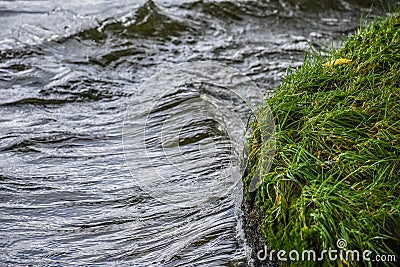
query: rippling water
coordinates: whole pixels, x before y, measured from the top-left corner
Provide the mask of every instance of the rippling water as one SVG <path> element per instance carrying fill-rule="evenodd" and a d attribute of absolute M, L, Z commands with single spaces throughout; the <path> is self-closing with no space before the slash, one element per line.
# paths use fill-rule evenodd
<path fill-rule="evenodd" d="M 184 62 L 213 61 L 234 67 L 246 74 L 267 94 L 278 85 L 287 68 L 301 64 L 305 51 L 310 50 L 310 44 L 319 49 L 338 45 L 343 37 L 358 28 L 362 14 L 369 19 L 384 13 L 385 8 L 380 1 L 343 0 L 337 1 L 276 0 L 264 1 L 114 1 L 0 1 L 0 265 L 103 265 L 108 264 L 132 266 L 240 266 L 251 265 L 250 253 L 241 229 L 240 208 L 240 183 L 231 179 L 216 182 L 221 177 L 239 177 L 240 146 L 237 131 L 244 133 L 245 124 L 234 124 L 239 119 L 244 122 L 249 112 L 247 104 L 225 96 L 215 88 L 196 83 L 175 87 L 176 91 L 165 94 L 161 88 L 147 87 L 149 94 L 139 86 L 158 71 Z M 132 98 L 139 102 L 156 101 L 149 117 L 138 109 L 130 109 L 131 122 L 147 121 L 147 153 L 128 154 L 125 162 L 122 137 L 124 120 L 128 106 L 132 107 Z M 167 176 L 169 185 L 192 184 L 187 203 L 167 192 L 156 197 L 149 190 L 156 185 L 155 173 Z M 143 145 L 133 126 L 126 149 L 135 152 L 135 145 Z M 161 122 L 165 124 L 163 138 L 159 137 Z M 152 91 L 164 97 L 155 100 Z M 162 142 L 165 150 L 156 150 Z M 239 112 L 230 114 L 234 106 Z M 252 98 L 250 91 L 244 98 Z"/>

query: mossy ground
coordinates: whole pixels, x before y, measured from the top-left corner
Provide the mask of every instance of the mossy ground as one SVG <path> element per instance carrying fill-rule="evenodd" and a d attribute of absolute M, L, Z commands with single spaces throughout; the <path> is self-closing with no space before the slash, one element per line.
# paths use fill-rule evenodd
<path fill-rule="evenodd" d="M 347 240 L 347 249 L 370 250 L 375 254 L 397 254 L 397 265 L 400 260 L 400 84 L 400 16 L 397 11 L 383 20 L 375 22 L 348 39 L 340 50 L 332 50 L 327 58 L 316 54 L 306 57 L 304 64 L 296 70 L 290 70 L 274 96 L 267 101 L 275 119 L 276 129 L 276 153 L 269 173 L 261 173 L 262 180 L 255 194 L 246 193 L 246 200 L 254 203 L 254 212 L 262 217 L 262 231 L 269 248 L 287 251 L 309 249 L 321 251 L 330 247 L 337 248 L 336 241 L 341 238 Z M 244 184 L 248 191 L 250 181 L 258 170 L 257 166 L 262 158 L 263 144 L 256 115 L 252 124 L 253 134 L 249 141 L 250 152 Z M 339 260 L 319 262 L 286 262 L 285 265 L 302 266 L 322 265 L 326 266 L 371 265 L 375 263 Z M 341 58 L 346 60 L 332 61 Z"/>

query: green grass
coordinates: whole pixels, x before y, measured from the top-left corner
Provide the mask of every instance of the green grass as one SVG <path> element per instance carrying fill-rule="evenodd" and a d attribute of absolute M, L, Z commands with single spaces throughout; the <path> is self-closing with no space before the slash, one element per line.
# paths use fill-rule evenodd
<path fill-rule="evenodd" d="M 269 248 L 287 251 L 309 249 L 321 251 L 330 247 L 336 249 L 336 241 L 341 238 L 347 239 L 347 249 L 370 250 L 375 254 L 397 254 L 397 265 L 400 260 L 400 75 L 400 14 L 396 12 L 383 20 L 376 21 L 347 40 L 341 49 L 331 51 L 328 58 L 315 54 L 306 58 L 304 64 L 296 70 L 289 70 L 283 82 L 273 97 L 267 101 L 275 119 L 276 129 L 276 153 L 269 173 L 261 173 L 261 182 L 254 195 L 248 192 L 250 182 L 261 168 L 258 166 L 264 157 L 260 126 L 256 118 L 252 124 L 252 135 L 249 141 L 250 151 L 245 179 L 246 201 L 254 203 L 254 212 L 262 217 L 262 232 Z M 358 266 L 375 264 L 364 262 L 349 262 L 337 260 L 320 262 L 285 262 L 289 266 Z M 347 58 L 352 62 L 328 67 L 323 63 L 340 58 Z"/>

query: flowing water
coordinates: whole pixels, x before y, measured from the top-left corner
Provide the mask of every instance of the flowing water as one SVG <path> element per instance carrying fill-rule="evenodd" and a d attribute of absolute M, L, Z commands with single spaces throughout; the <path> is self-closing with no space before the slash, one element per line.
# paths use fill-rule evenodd
<path fill-rule="evenodd" d="M 239 71 L 245 73 L 265 94 L 277 87 L 288 66 L 299 66 L 310 47 L 322 49 L 340 45 L 342 38 L 357 29 L 363 17 L 369 20 L 384 13 L 387 6 L 380 1 L 346 0 L 193 1 L 152 1 L 123 0 L 58 1 L 35 0 L 31 1 L 0 1 L 0 266 L 30 265 L 51 266 L 111 265 L 124 266 L 246 266 L 253 264 L 241 225 L 240 159 L 249 107 L 245 99 L 253 99 L 252 105 L 259 103 L 263 98 L 255 89 L 241 90 L 239 96 L 230 94 L 209 81 L 221 80 L 221 71 L 194 62 L 217 62 L 237 69 L 223 73 L 223 78 L 232 81 Z M 175 76 L 196 75 L 209 77 L 199 82 L 174 83 L 174 78 L 167 79 L 173 91 L 164 83 L 145 82 L 158 72 L 171 66 Z M 192 61 L 194 65 L 178 64 Z"/>

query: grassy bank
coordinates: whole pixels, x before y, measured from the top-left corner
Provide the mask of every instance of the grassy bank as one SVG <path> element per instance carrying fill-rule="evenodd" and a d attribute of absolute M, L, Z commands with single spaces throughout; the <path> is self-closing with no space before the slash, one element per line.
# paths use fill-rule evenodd
<path fill-rule="evenodd" d="M 284 81 L 268 103 L 275 119 L 276 129 L 276 153 L 269 173 L 261 173 L 261 183 L 254 194 L 249 192 L 249 184 L 259 170 L 258 165 L 263 157 L 263 144 L 257 119 L 252 123 L 253 133 L 249 141 L 250 153 L 245 178 L 245 200 L 252 208 L 252 214 L 262 220 L 261 231 L 270 249 L 290 251 L 294 249 L 298 251 L 313 249 L 319 252 L 330 247 L 337 249 L 337 239 L 346 239 L 348 250 L 372 251 L 370 258 L 377 254 L 400 254 L 400 61 L 400 14 L 394 13 L 383 20 L 375 22 L 348 39 L 341 49 L 333 51 L 327 58 L 316 54 L 307 58 L 298 70 L 289 70 Z M 342 260 L 317 262 L 305 261 L 291 261 L 286 253 L 288 260 L 285 265 L 296 266 L 375 265 L 375 263 L 359 262 Z M 400 257 L 394 265 L 399 264 Z"/>

